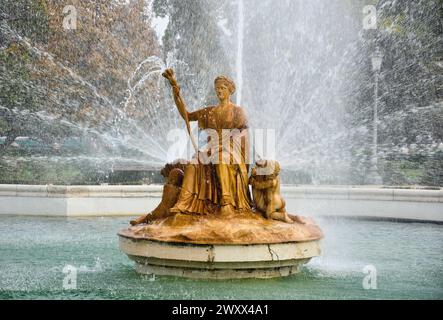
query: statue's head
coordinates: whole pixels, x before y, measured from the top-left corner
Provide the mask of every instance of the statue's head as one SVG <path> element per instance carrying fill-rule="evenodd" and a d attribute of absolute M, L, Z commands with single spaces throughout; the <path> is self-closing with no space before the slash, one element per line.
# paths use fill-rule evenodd
<path fill-rule="evenodd" d="M 228 98 L 235 92 L 236 88 L 235 84 L 233 80 L 226 76 L 220 75 L 222 76 L 219 76 L 215 79 L 214 84 L 217 95 L 219 99 L 224 99 Z"/>
<path fill-rule="evenodd" d="M 180 169 L 178 168 L 176 168 L 171 170 L 168 176 L 168 184 L 170 184 L 181 187 L 182 184 L 184 176 L 184 172 Z"/>

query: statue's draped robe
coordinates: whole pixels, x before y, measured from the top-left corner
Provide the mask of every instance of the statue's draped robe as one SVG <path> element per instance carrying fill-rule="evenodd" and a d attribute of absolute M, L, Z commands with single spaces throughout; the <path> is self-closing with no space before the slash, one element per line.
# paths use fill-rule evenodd
<path fill-rule="evenodd" d="M 200 163 L 191 163 L 186 166 L 184 179 L 181 192 L 178 200 L 171 212 L 194 214 L 214 214 L 220 206 L 230 205 L 235 212 L 251 211 L 251 201 L 248 184 L 248 170 L 249 150 L 247 126 L 247 118 L 243 109 L 237 105 L 224 110 L 219 107 L 208 107 L 188 114 L 190 121 L 198 121 L 199 130 L 205 130 L 208 134 L 208 147 L 211 151 L 207 153 L 209 157 L 200 158 Z"/>

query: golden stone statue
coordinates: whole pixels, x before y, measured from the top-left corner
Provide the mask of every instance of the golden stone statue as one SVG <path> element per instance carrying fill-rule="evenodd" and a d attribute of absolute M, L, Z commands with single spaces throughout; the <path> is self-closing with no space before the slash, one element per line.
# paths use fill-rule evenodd
<path fill-rule="evenodd" d="M 172 69 L 168 69 L 162 74 L 169 82 L 172 88 L 174 100 L 180 114 L 185 121 L 191 140 L 196 152 L 190 161 L 183 161 L 167 164 L 161 173 L 168 180 L 164 187 L 162 200 L 159 206 L 151 213 L 131 221 L 132 227 L 120 233 L 120 236 L 169 242 L 181 242 L 199 244 L 242 244 L 275 243 L 319 239 L 322 235 L 321 231 L 312 219 L 291 215 L 286 212 L 285 202 L 280 193 L 279 165 L 277 161 L 258 160 L 249 177 L 249 149 L 247 116 L 243 108 L 232 103 L 231 96 L 235 91 L 235 83 L 226 76 L 220 76 L 215 79 L 214 84 L 219 103 L 193 112 L 188 112 Z M 199 130 L 207 132 L 207 143 L 200 151 L 190 131 L 190 121 L 198 121 Z M 253 200 L 248 189 L 251 184 L 253 195 Z"/>
<path fill-rule="evenodd" d="M 284 200 L 280 193 L 280 180 L 279 178 L 280 166 L 277 161 L 267 160 L 261 160 L 256 162 L 257 168 L 252 168 L 251 176 L 249 181 L 252 187 L 252 192 L 256 210 L 263 214 L 268 219 L 280 220 L 291 224 L 293 221 L 287 213 L 285 207 L 286 205 Z M 274 169 L 268 174 L 258 174 L 258 170 L 269 167 Z"/>
<path fill-rule="evenodd" d="M 181 191 L 181 187 L 183 179 L 184 174 L 182 170 L 178 168 L 174 168 L 169 172 L 167 181 L 163 188 L 162 199 L 159 205 L 150 213 L 146 215 L 130 221 L 130 225 L 137 225 L 143 223 L 147 223 L 154 220 L 159 219 L 165 218 L 171 215 L 170 209 L 176 204 Z"/>
<path fill-rule="evenodd" d="M 224 76 L 217 77 L 214 82 L 215 88 L 219 102 L 218 106 L 212 106 L 189 113 L 186 109 L 177 81 L 172 70 L 168 68 L 163 75 L 168 79 L 173 89 L 174 100 L 180 113 L 186 122 L 197 121 L 200 130 L 211 130 L 211 134 L 208 134 L 209 151 L 203 153 L 197 150 L 195 162 L 186 166 L 182 190 L 175 206 L 170 212 L 197 214 L 215 214 L 219 209 L 223 213 L 251 211 L 251 200 L 248 187 L 248 168 L 246 164 L 248 147 L 247 136 L 247 119 L 244 109 L 233 104 L 230 98 L 236 89 L 233 81 Z M 199 163 L 202 157 L 210 158 L 209 163 Z M 232 138 L 232 129 L 237 130 Z"/>

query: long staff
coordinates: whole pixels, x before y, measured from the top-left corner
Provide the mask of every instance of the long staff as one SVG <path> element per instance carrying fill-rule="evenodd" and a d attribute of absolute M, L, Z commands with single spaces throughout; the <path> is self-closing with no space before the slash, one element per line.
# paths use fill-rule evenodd
<path fill-rule="evenodd" d="M 166 69 L 161 75 L 170 81 L 169 82 L 173 89 L 174 100 L 180 114 L 185 121 L 187 130 L 189 134 L 192 144 L 198 156 L 199 152 L 198 146 L 193 135 L 192 136 L 191 130 L 190 123 L 187 110 L 182 96 L 180 92 L 180 88 L 175 77 L 174 73 L 172 69 Z"/>

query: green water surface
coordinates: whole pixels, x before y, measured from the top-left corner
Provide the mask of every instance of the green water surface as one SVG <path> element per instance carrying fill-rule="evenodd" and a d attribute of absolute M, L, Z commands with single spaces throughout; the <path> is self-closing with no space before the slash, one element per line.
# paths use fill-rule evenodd
<path fill-rule="evenodd" d="M 443 299 L 443 225 L 427 223 L 409 223 L 339 219 L 316 219 L 326 235 L 321 244 L 323 252 L 321 257 L 315 258 L 301 269 L 301 273 L 289 277 L 264 280 L 255 279 L 241 280 L 196 280 L 168 277 L 157 277 L 140 275 L 135 272 L 133 264 L 118 248 L 117 232 L 127 226 L 128 218 L 63 218 L 2 216 L 0 220 L 0 299 L 7 299 Z M 67 274 L 62 271 L 69 264 L 77 269 L 77 289 L 64 289 L 63 282 Z M 368 265 L 373 265 L 372 279 L 376 276 L 376 289 L 364 289 L 363 282 L 367 274 L 362 271 Z"/>

